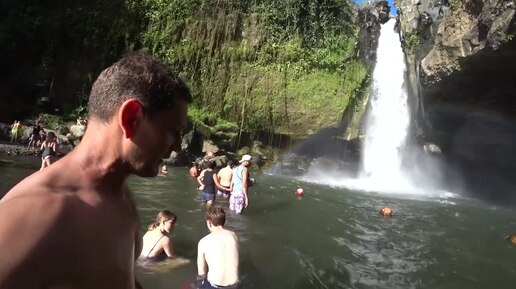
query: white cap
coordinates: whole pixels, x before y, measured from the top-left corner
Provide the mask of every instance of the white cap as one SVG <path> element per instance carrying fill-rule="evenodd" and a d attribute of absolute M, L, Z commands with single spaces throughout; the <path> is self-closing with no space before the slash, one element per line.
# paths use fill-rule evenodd
<path fill-rule="evenodd" d="M 246 161 L 251 161 L 252 158 L 251 155 L 246 154 L 244 155 L 243 155 L 241 160 L 239 161 L 240 163 Z"/>

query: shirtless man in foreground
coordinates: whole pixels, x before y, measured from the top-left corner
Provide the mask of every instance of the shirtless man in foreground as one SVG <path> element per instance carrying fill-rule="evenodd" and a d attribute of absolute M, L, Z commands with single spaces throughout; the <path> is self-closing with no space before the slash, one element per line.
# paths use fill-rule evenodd
<path fill-rule="evenodd" d="M 141 288 L 134 276 L 135 258 L 140 255 L 141 247 L 140 225 L 131 193 L 124 181 L 131 174 L 146 177 L 157 176 L 162 157 L 169 156 L 172 150 L 180 150 L 180 132 L 186 125 L 187 105 L 192 100 L 188 87 L 157 60 L 143 53 L 135 53 L 125 57 L 102 72 L 93 85 L 89 101 L 89 111 L 88 126 L 82 142 L 69 154 L 46 169 L 33 174 L 18 184 L 0 200 L 0 289 L 63 288 L 85 288 L 110 289 Z"/>
<path fill-rule="evenodd" d="M 206 217 L 207 226 L 211 233 L 200 240 L 198 246 L 197 266 L 198 268 L 198 279 L 203 280 L 200 289 L 211 289 L 222 287 L 228 289 L 239 288 L 238 270 L 239 260 L 239 248 L 238 239 L 235 233 L 224 228 L 226 215 L 223 209 L 218 207 L 211 207 L 207 210 Z"/>

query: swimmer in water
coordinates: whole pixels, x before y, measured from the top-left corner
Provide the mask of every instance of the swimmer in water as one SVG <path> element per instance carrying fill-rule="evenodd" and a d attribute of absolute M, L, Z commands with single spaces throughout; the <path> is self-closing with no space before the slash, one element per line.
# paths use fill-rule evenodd
<path fill-rule="evenodd" d="M 163 165 L 161 169 L 161 175 L 165 176 L 168 175 L 168 167 L 165 165 Z"/>
<path fill-rule="evenodd" d="M 154 223 L 149 226 L 147 231 L 143 237 L 143 247 L 139 259 L 145 261 L 160 261 L 174 256 L 173 250 L 172 241 L 169 235 L 172 231 L 178 217 L 172 212 L 168 210 L 161 210 L 158 214 Z"/>
<path fill-rule="evenodd" d="M 393 216 L 393 211 L 392 209 L 388 207 L 385 207 L 381 209 L 379 213 L 381 214 L 379 215 L 391 217 Z"/>
<path fill-rule="evenodd" d="M 198 175 L 199 172 L 197 164 L 194 162 L 189 170 L 189 172 L 190 176 L 195 178 L 199 176 Z"/>

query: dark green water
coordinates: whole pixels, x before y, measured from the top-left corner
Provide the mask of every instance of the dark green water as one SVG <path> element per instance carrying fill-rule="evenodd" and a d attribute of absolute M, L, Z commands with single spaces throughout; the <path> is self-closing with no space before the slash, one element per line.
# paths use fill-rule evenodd
<path fill-rule="evenodd" d="M 477 200 L 458 197 L 452 198 L 401 197 L 350 191 L 345 189 L 307 183 L 283 177 L 255 174 L 258 184 L 251 188 L 249 209 L 242 215 L 228 215 L 227 226 L 238 234 L 241 242 L 241 272 L 244 288 L 453 288 L 459 289 L 516 288 L 516 247 L 503 240 L 507 234 L 516 232 L 515 211 L 498 208 Z M 171 176 L 151 179 L 132 178 L 130 182 L 144 226 L 151 222 L 158 210 L 166 208 L 178 214 L 179 218 L 173 236 L 175 250 L 178 255 L 191 260 L 188 264 L 173 268 L 139 268 L 137 274 L 145 288 L 188 288 L 197 273 L 195 263 L 197 242 L 208 232 L 204 220 L 204 208 L 199 205 L 196 185 L 187 175 L 187 168 L 171 169 Z M 4 194 L 16 182 L 37 169 L 39 164 L 32 159 L 16 158 L 17 164 L 0 164 L 0 195 Z M 383 206 L 393 207 L 397 215 L 393 218 L 380 218 L 377 212 Z M 307 195 L 299 200 L 292 194 L 298 186 L 303 187 Z M 224 201 L 220 206 L 228 206 Z"/>

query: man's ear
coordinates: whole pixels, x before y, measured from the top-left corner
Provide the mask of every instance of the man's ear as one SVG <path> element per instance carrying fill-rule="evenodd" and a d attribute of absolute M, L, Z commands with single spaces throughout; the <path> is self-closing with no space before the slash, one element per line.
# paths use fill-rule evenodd
<path fill-rule="evenodd" d="M 138 119 L 141 117 L 143 105 L 139 101 L 135 99 L 129 99 L 124 102 L 121 106 L 119 110 L 118 116 L 118 120 L 123 132 L 125 138 L 130 138 L 134 136 L 135 129 L 138 123 Z"/>

